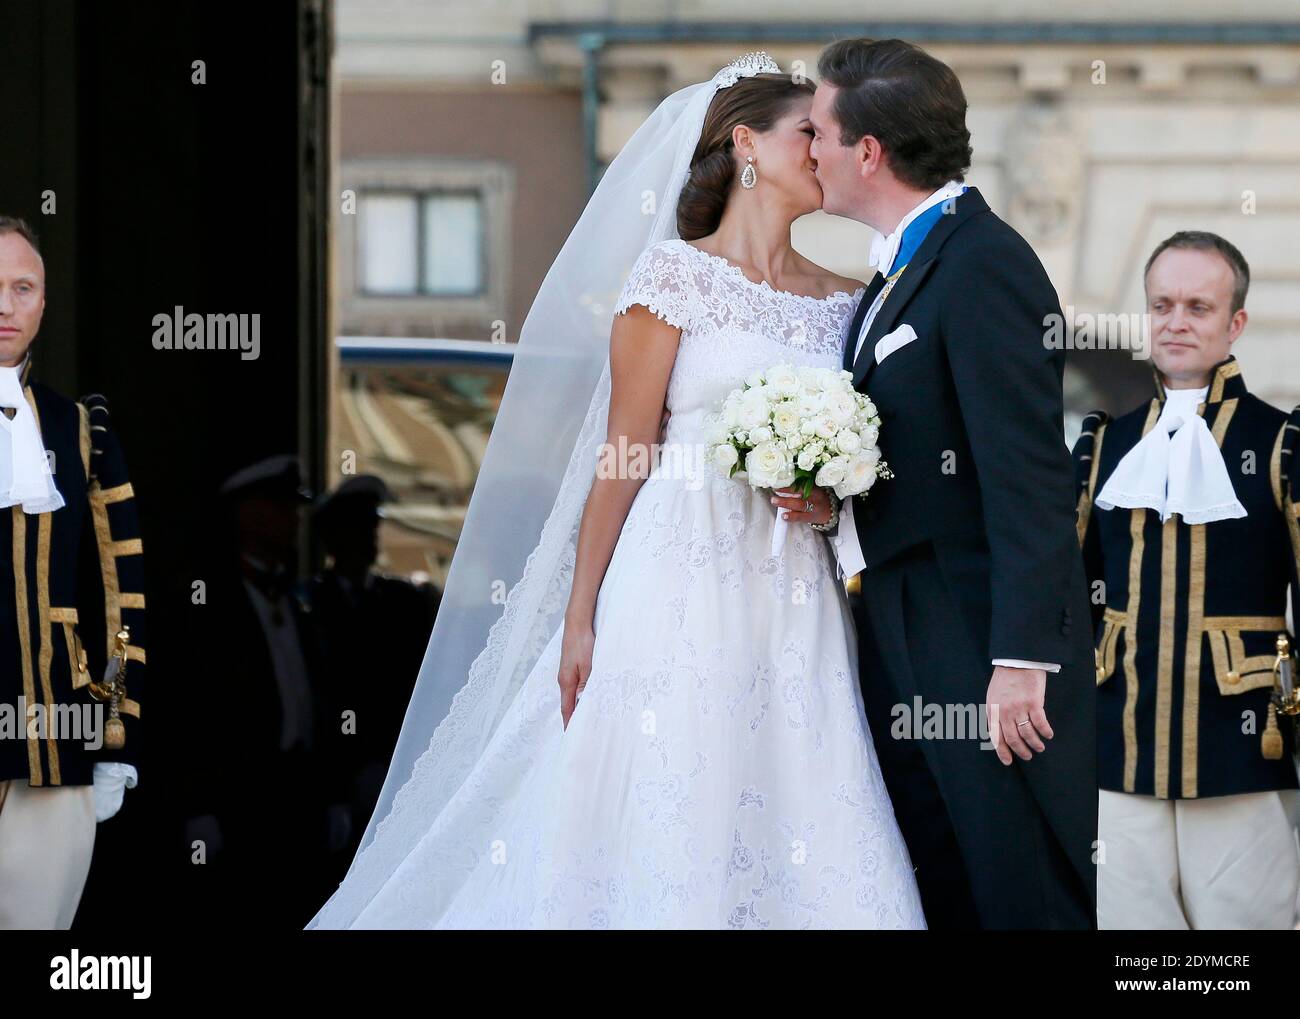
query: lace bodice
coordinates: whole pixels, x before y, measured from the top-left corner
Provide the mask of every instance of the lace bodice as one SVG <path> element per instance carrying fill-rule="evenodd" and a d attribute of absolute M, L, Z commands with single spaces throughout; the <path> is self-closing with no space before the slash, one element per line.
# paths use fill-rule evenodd
<path fill-rule="evenodd" d="M 851 293 L 842 290 L 824 298 L 798 295 L 750 280 L 737 265 L 677 238 L 649 246 L 634 264 L 615 308 L 619 314 L 638 303 L 683 331 L 665 400 L 671 415 L 667 441 L 690 441 L 704 415 L 716 409 L 727 394 L 753 372 L 780 362 L 830 368 L 840 367 L 845 337 L 863 288 Z"/>

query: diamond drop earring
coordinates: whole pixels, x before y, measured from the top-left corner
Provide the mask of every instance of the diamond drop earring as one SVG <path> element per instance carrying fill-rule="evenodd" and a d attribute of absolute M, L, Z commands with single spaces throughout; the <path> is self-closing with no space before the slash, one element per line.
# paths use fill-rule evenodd
<path fill-rule="evenodd" d="M 756 170 L 753 164 L 753 156 L 747 156 L 747 163 L 742 172 L 741 177 L 741 182 L 743 188 L 752 189 L 756 186 L 757 177 Z"/>

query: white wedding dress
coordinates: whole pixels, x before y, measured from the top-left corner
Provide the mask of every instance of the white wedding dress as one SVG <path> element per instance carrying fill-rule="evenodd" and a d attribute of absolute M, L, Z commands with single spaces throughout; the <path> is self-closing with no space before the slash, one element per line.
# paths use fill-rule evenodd
<path fill-rule="evenodd" d="M 792 525 L 781 557 L 769 555 L 776 513 L 766 494 L 697 466 L 686 480 L 665 460 L 638 490 L 598 595 L 592 671 L 567 730 L 562 727 L 557 679 L 562 630 L 555 632 L 471 774 L 351 925 L 358 928 L 923 928 L 925 924 L 910 859 L 883 783 L 861 701 L 852 617 L 825 538 L 805 525 Z M 825 299 L 797 296 L 749 281 L 735 265 L 674 238 L 646 248 L 627 280 L 617 310 L 641 303 L 683 331 L 667 392 L 668 445 L 700 443 L 704 417 L 749 374 L 780 362 L 837 369 L 857 295 L 840 292 Z"/>

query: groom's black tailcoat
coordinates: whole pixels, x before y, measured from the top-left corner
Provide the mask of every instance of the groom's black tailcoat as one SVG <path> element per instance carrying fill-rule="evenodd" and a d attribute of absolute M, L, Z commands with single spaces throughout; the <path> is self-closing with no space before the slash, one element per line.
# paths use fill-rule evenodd
<path fill-rule="evenodd" d="M 853 509 L 865 565 L 858 604 L 864 699 L 896 813 L 910 848 L 930 926 L 1085 928 L 1095 926 L 1096 791 L 1094 673 L 1087 594 L 1076 534 L 1072 467 L 1061 424 L 1064 353 L 1045 342 L 1050 317 L 1062 315 L 1056 293 L 1031 247 L 971 189 L 953 201 L 910 260 L 874 320 L 855 363 L 850 364 L 861 324 L 883 282 L 877 275 L 862 300 L 846 343 L 845 366 L 880 410 L 882 455 L 897 476 L 878 483 Z M 964 723 L 982 716 L 994 658 L 1061 664 L 1060 672 L 1047 674 L 1045 712 L 1055 736 L 1032 760 L 1003 765 L 989 743 Z M 940 738 L 912 738 L 917 699 L 945 719 Z M 875 342 L 905 323 L 918 337 L 875 363 Z M 896 721 L 895 705 L 908 712 Z"/>

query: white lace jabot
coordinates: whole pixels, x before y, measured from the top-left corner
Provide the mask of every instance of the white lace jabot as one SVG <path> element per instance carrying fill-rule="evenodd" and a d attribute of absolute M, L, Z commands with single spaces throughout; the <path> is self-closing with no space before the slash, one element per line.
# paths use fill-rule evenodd
<path fill-rule="evenodd" d="M 1122 458 L 1096 498 L 1096 505 L 1102 509 L 1146 507 L 1157 511 L 1163 523 L 1177 512 L 1188 525 L 1245 517 L 1247 512 L 1236 496 L 1222 454 L 1203 417 L 1198 414 L 1198 407 L 1206 398 L 1209 386 L 1194 390 L 1168 390 L 1160 416 L 1149 432 Z"/>
<path fill-rule="evenodd" d="M 0 367 L 0 407 L 12 407 L 16 412 L 11 420 L 0 412 L 0 509 L 21 503 L 25 513 L 36 514 L 57 510 L 64 505 L 64 499 L 55 485 L 45 453 L 37 423 L 24 393 L 20 377 L 21 367 Z"/>

